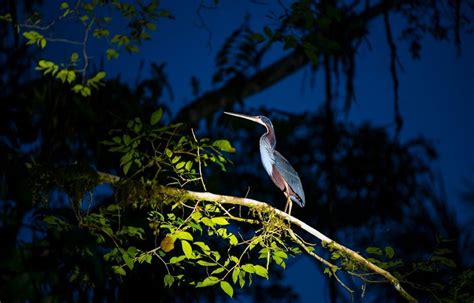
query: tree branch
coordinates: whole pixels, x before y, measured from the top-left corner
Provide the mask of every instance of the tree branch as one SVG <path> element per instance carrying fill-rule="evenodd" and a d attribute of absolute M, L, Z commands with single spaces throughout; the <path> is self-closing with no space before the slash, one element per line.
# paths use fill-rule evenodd
<path fill-rule="evenodd" d="M 308 64 L 310 61 L 302 48 L 297 48 L 292 52 L 251 76 L 245 78 L 239 77 L 235 77 L 226 82 L 221 88 L 211 91 L 205 93 L 181 109 L 176 117 L 175 121 L 186 121 L 191 124 L 196 124 L 202 117 L 206 117 L 218 110 L 230 106 L 236 102 L 248 97 L 252 96 L 270 87 L 279 81 L 284 79 Z M 383 0 L 359 13 L 358 14 L 347 12 L 348 16 L 345 22 L 348 24 L 364 24 L 392 9 L 398 9 L 402 6 L 410 2 L 406 0 Z M 353 39 L 361 38 L 357 36 Z M 311 33 L 308 37 L 315 34 Z"/>
<path fill-rule="evenodd" d="M 409 302 L 417 302 L 417 300 L 402 287 L 399 280 L 387 271 L 370 262 L 356 252 L 344 246 L 333 240 L 304 222 L 290 215 L 263 202 L 251 199 L 224 195 L 215 194 L 208 192 L 199 192 L 160 185 L 158 185 L 153 188 L 154 193 L 159 193 L 175 197 L 179 197 L 182 200 L 193 200 L 214 202 L 222 204 L 226 204 L 243 206 L 248 208 L 267 212 L 271 212 L 275 215 L 302 229 L 313 236 L 319 239 L 324 246 L 339 252 L 363 267 L 385 278 L 400 294 L 404 298 Z M 106 183 L 117 184 L 122 180 L 117 176 L 101 172 L 98 172 L 99 183 Z M 334 265 L 326 261 L 325 264 L 333 269 Z M 292 230 L 290 229 L 290 237 Z"/>

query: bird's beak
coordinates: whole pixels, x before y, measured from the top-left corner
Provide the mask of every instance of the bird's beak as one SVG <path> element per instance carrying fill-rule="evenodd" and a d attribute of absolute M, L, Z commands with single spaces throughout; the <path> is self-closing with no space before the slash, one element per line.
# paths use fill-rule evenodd
<path fill-rule="evenodd" d="M 225 114 L 241 118 L 253 121 L 257 123 L 258 123 L 262 124 L 261 120 L 258 118 L 254 116 L 251 116 L 240 114 L 228 112 L 224 112 L 224 114 Z"/>

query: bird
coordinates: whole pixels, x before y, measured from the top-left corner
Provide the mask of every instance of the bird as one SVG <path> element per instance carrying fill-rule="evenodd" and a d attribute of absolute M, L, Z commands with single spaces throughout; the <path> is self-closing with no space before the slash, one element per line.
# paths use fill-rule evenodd
<path fill-rule="evenodd" d="M 276 144 L 276 138 L 274 129 L 271 120 L 264 116 L 252 116 L 229 112 L 223 112 L 225 114 L 253 121 L 262 125 L 266 128 L 266 132 L 260 137 L 259 143 L 261 160 L 265 170 L 273 182 L 284 194 L 287 200 L 284 211 L 291 215 L 292 203 L 294 202 L 303 208 L 305 204 L 305 196 L 300 178 L 296 171 L 284 156 L 279 153 L 275 148 Z"/>

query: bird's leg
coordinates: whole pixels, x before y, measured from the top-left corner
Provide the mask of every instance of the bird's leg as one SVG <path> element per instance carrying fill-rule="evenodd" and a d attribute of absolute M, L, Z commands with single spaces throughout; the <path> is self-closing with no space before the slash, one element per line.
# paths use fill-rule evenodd
<path fill-rule="evenodd" d="M 285 206 L 284 212 L 287 212 L 290 216 L 291 214 L 292 206 L 292 202 L 290 196 L 287 196 L 287 202 Z"/>

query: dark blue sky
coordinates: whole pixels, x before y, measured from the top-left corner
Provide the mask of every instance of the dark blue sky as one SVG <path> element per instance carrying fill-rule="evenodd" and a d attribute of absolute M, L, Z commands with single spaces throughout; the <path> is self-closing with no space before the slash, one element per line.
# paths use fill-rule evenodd
<path fill-rule="evenodd" d="M 474 56 L 474 39 L 463 33 L 462 56 L 457 58 L 454 44 L 447 42 L 438 42 L 428 37 L 423 40 L 422 60 L 415 61 L 410 58 L 407 43 L 400 43 L 398 51 L 405 72 L 399 71 L 400 89 L 400 108 L 405 122 L 401 137 L 402 141 L 421 135 L 432 140 L 440 156 L 434 168 L 443 175 L 450 204 L 456 211 L 461 222 L 467 221 L 466 210 L 459 202 L 458 194 L 462 189 L 462 179 L 474 177 Z M 162 7 L 171 11 L 177 20 L 160 20 L 152 41 L 144 44 L 137 55 L 123 54 L 119 64 L 107 61 L 105 67 L 109 75 L 120 74 L 122 79 L 134 83 L 139 72 L 140 62 L 167 62 L 166 72 L 173 87 L 175 99 L 171 105 L 175 112 L 192 100 L 190 81 L 192 75 L 199 77 L 203 91 L 218 88 L 210 83 L 215 69 L 214 59 L 225 38 L 242 23 L 245 15 L 249 13 L 251 28 L 258 31 L 268 24 L 276 24 L 268 16 L 268 11 L 282 12 L 280 5 L 264 5 L 248 1 L 220 1 L 220 8 L 201 11 L 204 21 L 211 32 L 211 36 L 201 25 L 202 21 L 197 14 L 198 2 L 162 1 Z M 351 109 L 348 122 L 359 123 L 367 120 L 378 127 L 393 124 L 393 85 L 389 70 L 389 52 L 384 33 L 383 21 L 379 19 L 370 26 L 372 51 L 365 45 L 361 46 L 356 62 L 356 102 Z M 263 105 L 288 111 L 302 112 L 317 109 L 324 101 L 324 82 L 321 74 L 316 74 L 316 86 L 310 87 L 310 69 L 307 67 L 267 90 L 244 101 L 247 107 L 256 107 Z M 302 302 L 308 302 L 325 292 L 320 270 L 313 261 L 303 257 L 287 269 L 286 279 L 301 296 Z M 276 45 L 264 61 L 263 66 L 279 57 L 284 52 Z M 392 15 L 394 22 L 394 37 L 399 38 L 400 21 Z M 266 1 L 271 4 L 279 1 Z M 344 90 L 339 93 L 344 96 Z"/>

